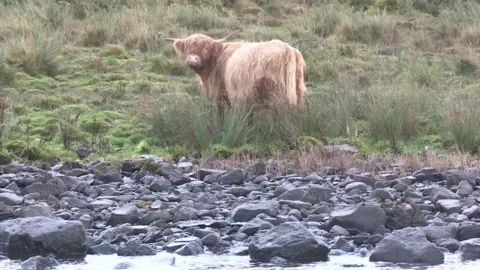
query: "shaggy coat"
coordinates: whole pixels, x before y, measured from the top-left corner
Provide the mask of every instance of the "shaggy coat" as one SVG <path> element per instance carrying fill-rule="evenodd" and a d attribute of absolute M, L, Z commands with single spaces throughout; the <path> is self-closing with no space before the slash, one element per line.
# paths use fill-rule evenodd
<path fill-rule="evenodd" d="M 231 106 L 235 107 L 249 105 L 259 105 L 268 109 L 277 109 L 298 106 L 302 106 L 306 90 L 304 82 L 305 62 L 300 52 L 286 43 L 279 40 L 273 40 L 265 42 L 226 42 L 236 31 L 221 39 L 217 40 L 202 34 L 194 34 L 184 39 L 165 38 L 171 41 L 177 53 L 185 58 L 185 64 L 190 68 L 195 71 L 200 81 L 201 88 L 205 91 L 207 97 L 221 106 Z"/>

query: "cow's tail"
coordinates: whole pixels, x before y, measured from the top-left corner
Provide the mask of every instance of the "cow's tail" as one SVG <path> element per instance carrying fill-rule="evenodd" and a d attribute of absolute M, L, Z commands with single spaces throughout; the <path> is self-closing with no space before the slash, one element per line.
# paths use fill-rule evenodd
<path fill-rule="evenodd" d="M 298 65 L 296 56 L 295 49 L 292 49 L 288 55 L 285 65 L 285 87 L 284 91 L 286 91 L 286 96 L 290 105 L 294 106 L 298 103 L 297 102 L 298 97 L 296 87 L 297 89 L 297 79 L 296 81 L 297 73 L 297 65 Z"/>
<path fill-rule="evenodd" d="M 304 81 L 304 74 L 306 66 L 304 59 L 300 52 L 296 49 L 294 49 L 295 58 L 296 62 L 295 83 L 297 105 L 303 106 L 304 104 L 304 100 L 306 91 L 306 87 Z"/>

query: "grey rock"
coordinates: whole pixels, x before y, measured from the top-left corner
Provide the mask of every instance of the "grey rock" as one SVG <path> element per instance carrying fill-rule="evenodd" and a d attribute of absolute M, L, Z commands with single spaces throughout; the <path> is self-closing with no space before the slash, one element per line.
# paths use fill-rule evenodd
<path fill-rule="evenodd" d="M 4 188 L 15 192 L 16 192 L 20 190 L 18 186 L 15 182 L 9 184 Z"/>
<path fill-rule="evenodd" d="M 296 188 L 288 189 L 287 191 L 288 186 L 281 186 L 277 188 L 279 194 L 278 199 L 281 200 L 300 201 L 300 200 L 306 192 L 305 188 L 301 187 L 302 188 Z"/>
<path fill-rule="evenodd" d="M 201 240 L 202 244 L 206 246 L 211 248 L 218 244 L 221 240 L 221 237 L 219 233 L 211 233 L 201 238 Z"/>
<path fill-rule="evenodd" d="M 420 182 L 425 181 L 438 182 L 443 180 L 444 179 L 443 175 L 439 172 L 439 170 L 435 168 L 426 167 L 421 169 L 414 172 L 413 175 L 414 176 L 416 181 Z"/>
<path fill-rule="evenodd" d="M 460 249 L 461 244 L 458 240 L 451 238 L 452 239 L 447 239 L 442 241 L 437 245 L 438 247 L 447 249 L 448 251 L 453 253 Z"/>
<path fill-rule="evenodd" d="M 167 204 L 159 200 L 155 200 L 151 205 L 150 208 L 154 210 L 165 210 L 169 208 Z"/>
<path fill-rule="evenodd" d="M 112 269 L 115 270 L 123 270 L 128 269 L 134 267 L 134 265 L 132 263 L 128 262 L 121 262 L 117 264 L 116 264 L 114 268 Z"/>
<path fill-rule="evenodd" d="M 316 173 L 311 173 L 309 174 L 302 180 L 306 182 L 317 183 L 323 182 L 324 179 Z"/>
<path fill-rule="evenodd" d="M 377 180 L 373 177 L 371 175 L 365 174 L 356 174 L 358 175 L 354 175 L 353 180 L 354 182 L 358 182 L 363 183 L 372 187 L 374 187 Z"/>
<path fill-rule="evenodd" d="M 172 185 L 166 178 L 162 177 L 156 177 L 152 182 L 149 187 L 150 190 L 154 192 L 163 192 L 168 190 Z"/>
<path fill-rule="evenodd" d="M 345 191 L 349 194 L 363 194 L 367 192 L 367 186 L 365 183 L 359 182 L 354 182 L 349 184 L 345 187 Z"/>
<path fill-rule="evenodd" d="M 282 204 L 287 204 L 289 207 L 300 210 L 303 209 L 307 209 L 313 206 L 312 205 L 312 204 L 307 202 L 299 201 L 283 200 L 278 201 Z"/>
<path fill-rule="evenodd" d="M 424 232 L 427 239 L 431 242 L 437 245 L 438 245 L 442 242 L 449 239 L 455 239 L 457 235 L 457 228 L 452 226 L 448 226 L 428 225 L 430 226 L 421 227 L 422 231 Z"/>
<path fill-rule="evenodd" d="M 347 206 L 342 208 L 338 208 L 331 213 L 331 217 L 329 222 L 329 226 L 338 225 L 347 229 L 356 229 L 360 231 L 365 232 L 373 233 L 382 226 L 384 226 L 386 222 L 387 218 L 384 212 L 378 205 L 374 204 L 367 204 L 365 205 Z"/>
<path fill-rule="evenodd" d="M 480 217 L 480 207 L 477 205 L 473 205 L 463 210 L 462 214 L 466 215 L 469 218 L 476 218 Z"/>
<path fill-rule="evenodd" d="M 98 199 L 100 200 L 96 200 L 89 203 L 89 208 L 96 212 L 99 212 L 103 210 L 107 209 L 112 206 L 113 206 L 115 202 L 113 200 L 107 199 Z"/>
<path fill-rule="evenodd" d="M 197 241 L 192 241 L 183 246 L 174 252 L 176 253 L 176 254 L 184 256 L 191 256 L 205 253 L 201 242 Z"/>
<path fill-rule="evenodd" d="M 459 251 L 460 249 L 460 254 L 461 258 L 463 261 L 472 260 L 476 260 L 480 259 L 480 238 L 473 238 L 471 239 L 462 241 L 461 244 Z"/>
<path fill-rule="evenodd" d="M 81 221 L 85 229 L 91 229 L 92 227 L 92 219 L 90 215 L 88 214 L 84 214 L 80 216 L 78 220 Z"/>
<path fill-rule="evenodd" d="M 172 185 L 177 186 L 178 186 L 193 182 L 191 181 L 193 180 L 189 177 L 184 175 L 175 175 L 170 177 L 169 180 Z"/>
<path fill-rule="evenodd" d="M 28 218 L 18 218 L 4 221 L 0 223 L 0 252 L 12 259 L 19 259 L 24 260 L 37 255 L 46 256 L 51 253 L 58 259 L 83 258 L 86 252 L 86 233 L 81 221 L 71 221 L 42 217 L 30 217 Z"/>
<path fill-rule="evenodd" d="M 108 228 L 101 232 L 98 237 L 99 240 L 111 242 L 116 237 L 119 235 L 125 234 L 129 234 L 133 231 L 133 227 L 127 224 L 123 224 L 116 227 Z"/>
<path fill-rule="evenodd" d="M 327 244 L 314 235 L 311 231 L 298 222 L 285 222 L 273 228 L 261 235 L 257 235 L 253 238 L 248 247 L 248 250 L 250 257 L 253 261 L 268 262 L 275 257 L 279 257 L 290 262 L 302 262 L 327 261 L 330 250 Z"/>
<path fill-rule="evenodd" d="M 368 259 L 373 262 L 380 262 L 378 261 L 397 263 L 422 263 L 432 265 L 440 264 L 444 262 L 444 255 L 440 249 L 430 242 L 427 239 L 424 232 L 419 228 L 408 227 L 403 229 L 394 231 L 386 236 L 379 242 Z"/>
<path fill-rule="evenodd" d="M 397 178 L 391 181 L 391 185 L 390 186 L 400 185 L 405 186 L 411 185 L 415 180 L 416 178 L 413 176 L 407 176 L 403 177 Z"/>
<path fill-rule="evenodd" d="M 64 197 L 60 200 L 66 204 L 68 208 L 73 208 L 86 209 L 89 207 L 89 203 L 86 201 L 75 196 L 71 196 L 73 197 Z"/>
<path fill-rule="evenodd" d="M 207 169 L 205 168 L 203 169 L 199 169 L 198 174 L 198 178 L 200 181 L 204 181 L 207 176 L 211 175 L 215 175 L 219 176 L 228 172 L 224 170 L 211 169 Z"/>
<path fill-rule="evenodd" d="M 480 238 L 480 224 L 472 222 L 462 222 L 458 228 L 458 240 L 462 241 L 474 238 Z"/>
<path fill-rule="evenodd" d="M 351 234 L 344 228 L 340 226 L 336 225 L 334 225 L 330 230 L 331 233 L 339 235 L 348 236 Z"/>
<path fill-rule="evenodd" d="M 125 245 L 121 246 L 117 249 L 117 255 L 120 256 L 149 256 L 156 255 L 156 251 L 152 248 L 144 244 L 142 244 L 140 240 L 136 239 L 133 239 L 126 242 Z"/>
<path fill-rule="evenodd" d="M 130 204 L 128 204 L 118 208 L 111 212 L 110 216 L 108 219 L 107 224 L 110 225 L 115 226 L 121 224 L 128 223 L 133 224 L 137 222 L 139 218 L 138 215 L 138 210 L 137 206 Z"/>
<path fill-rule="evenodd" d="M 387 217 L 385 228 L 392 230 L 396 230 L 411 226 L 413 227 L 420 226 L 426 226 L 425 215 L 415 204 L 407 203 L 403 203 L 399 204 L 395 203 L 385 203 L 381 205 Z"/>
<path fill-rule="evenodd" d="M 444 173 L 443 173 L 446 180 L 446 183 L 448 187 L 459 185 L 460 182 L 465 181 L 469 183 L 471 185 L 476 185 L 476 177 L 472 172 L 464 171 L 466 170 L 455 169 L 451 169 L 453 170 L 448 170 Z"/>
<path fill-rule="evenodd" d="M 190 207 L 184 206 L 182 206 L 174 212 L 173 219 L 172 217 L 173 222 L 178 223 L 176 222 L 184 221 L 197 220 L 198 218 L 196 214 L 196 210 Z"/>
<path fill-rule="evenodd" d="M 101 182 L 106 183 L 119 182 L 119 183 L 123 182 L 123 179 L 120 170 L 117 166 L 113 165 L 110 165 L 106 166 L 100 166 L 96 168 L 95 173 L 96 178 Z"/>
<path fill-rule="evenodd" d="M 116 246 L 110 243 L 101 243 L 103 244 L 96 245 L 89 248 L 88 253 L 92 254 L 103 255 L 115 254 L 117 253 L 117 249 Z"/>
<path fill-rule="evenodd" d="M 263 175 L 265 174 L 267 170 L 267 166 L 266 163 L 262 162 L 258 162 L 252 166 L 253 175 L 258 176 Z"/>
<path fill-rule="evenodd" d="M 377 198 L 383 201 L 388 199 L 389 200 L 393 200 L 393 196 L 392 195 L 388 190 L 381 188 L 377 188 L 372 191 L 370 195 L 370 198 Z"/>
<path fill-rule="evenodd" d="M 232 215 L 232 219 L 236 222 L 247 222 L 251 220 L 261 213 L 266 214 L 272 217 L 276 217 L 278 214 L 277 208 L 279 203 L 273 200 L 271 201 L 265 201 L 246 203 L 238 206 L 233 210 Z"/>
<path fill-rule="evenodd" d="M 440 200 L 447 199 L 460 199 L 460 196 L 447 189 L 443 187 L 436 187 L 432 189 L 430 195 L 430 200 L 434 203 L 435 203 Z"/>
<path fill-rule="evenodd" d="M 26 218 L 29 217 L 36 217 L 40 216 L 47 217 L 52 217 L 53 219 L 54 215 L 48 207 L 38 204 L 34 204 L 36 205 L 31 205 L 24 208 L 19 209 L 16 213 L 16 217 Z"/>
<path fill-rule="evenodd" d="M 330 198 L 333 191 L 329 188 L 318 186 L 314 186 L 310 187 L 305 187 L 295 188 L 288 190 L 284 192 L 280 195 L 278 197 L 279 200 L 283 200 L 300 201 L 307 202 L 314 205 L 323 202 L 327 202 Z"/>
<path fill-rule="evenodd" d="M 38 256 L 39 255 L 32 257 L 22 262 L 21 266 L 23 270 L 45 270 L 54 269 L 58 264 L 58 263 L 54 258 Z"/>
<path fill-rule="evenodd" d="M 256 234 L 258 230 L 267 230 L 272 228 L 273 226 L 272 224 L 257 217 L 255 217 L 241 227 L 240 227 L 238 231 L 245 234 L 249 236 Z"/>
<path fill-rule="evenodd" d="M 442 211 L 443 212 L 445 212 L 449 214 L 456 213 L 461 213 L 462 211 L 462 205 L 460 201 L 461 200 L 453 199 L 441 199 L 436 202 L 436 207 Z"/>
<path fill-rule="evenodd" d="M 73 168 L 73 169 L 67 172 L 66 175 L 69 176 L 73 176 L 78 177 L 83 176 L 89 174 L 89 171 L 87 169 L 81 168 Z"/>
<path fill-rule="evenodd" d="M 0 193 L 0 202 L 4 203 L 6 205 L 13 206 L 22 204 L 24 199 L 21 197 L 13 193 Z"/>
<path fill-rule="evenodd" d="M 172 218 L 169 212 L 164 210 L 157 210 L 155 211 L 148 211 L 145 215 L 140 218 L 139 223 L 139 224 L 144 225 L 148 225 L 156 221 L 161 220 L 167 222 L 167 223 L 171 221 L 173 219 Z"/>
<path fill-rule="evenodd" d="M 231 170 L 224 174 L 220 177 L 219 182 L 222 185 L 239 185 L 244 183 L 245 179 L 244 174 L 244 170 L 242 169 L 237 168 L 232 170 Z"/>
<path fill-rule="evenodd" d="M 38 182 L 32 183 L 34 184 L 29 185 L 22 190 L 22 195 L 34 193 L 38 193 L 39 194 L 41 199 L 46 199 L 51 195 L 57 197 L 61 194 L 67 191 L 67 188 L 62 179 L 56 177 L 46 181 L 46 183 Z"/>
<path fill-rule="evenodd" d="M 467 181 L 465 180 L 463 180 L 458 184 L 458 188 L 456 194 L 460 196 L 461 197 L 466 197 L 472 194 L 474 190 L 473 189 L 472 185 Z"/>
<path fill-rule="evenodd" d="M 14 217 L 15 216 L 15 212 L 13 208 L 10 206 L 3 204 L 5 203 L 0 202 L 0 221 L 6 220 Z"/>
<path fill-rule="evenodd" d="M 355 248 L 354 245 L 349 242 L 342 237 L 337 237 L 333 245 L 333 248 L 338 249 L 339 249 L 346 252 L 350 252 L 354 251 Z"/>
<path fill-rule="evenodd" d="M 192 242 L 198 242 L 201 246 L 201 239 L 197 237 L 193 236 L 188 236 L 190 237 L 185 237 L 176 239 L 173 241 L 169 243 L 164 246 L 164 250 L 168 252 L 174 252 L 179 249 L 188 244 Z"/>
<path fill-rule="evenodd" d="M 332 191 L 330 188 L 319 186 L 313 186 L 308 188 L 307 188 L 306 192 L 300 199 L 301 201 L 310 203 L 313 205 L 318 204 L 322 202 L 328 202 L 328 201 L 331 197 Z"/>

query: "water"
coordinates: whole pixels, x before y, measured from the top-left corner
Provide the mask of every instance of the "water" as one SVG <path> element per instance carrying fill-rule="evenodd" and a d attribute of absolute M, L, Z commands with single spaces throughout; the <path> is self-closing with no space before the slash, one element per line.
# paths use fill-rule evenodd
<path fill-rule="evenodd" d="M 133 257 L 120 257 L 116 255 L 88 255 L 83 263 L 71 264 L 64 264 L 57 266 L 56 270 L 113 270 L 118 264 L 131 265 L 127 268 L 116 268 L 118 269 L 141 270 L 206 270 L 210 269 L 221 270 L 243 269 L 248 270 L 259 270 L 263 269 L 272 270 L 286 269 L 293 270 L 335 270 L 346 269 L 377 270 L 395 269 L 436 270 L 449 270 L 456 269 L 469 270 L 480 269 L 480 261 L 461 262 L 458 254 L 445 254 L 445 264 L 434 266 L 395 265 L 388 263 L 377 263 L 369 262 L 367 257 L 352 256 L 348 255 L 336 256 L 330 256 L 329 261 L 309 264 L 284 266 L 269 264 L 263 264 L 251 263 L 248 256 L 240 256 L 218 255 L 205 254 L 197 256 L 182 256 L 161 252 L 155 256 Z M 0 269 L 9 270 L 21 270 L 20 264 L 6 260 L 0 262 Z"/>

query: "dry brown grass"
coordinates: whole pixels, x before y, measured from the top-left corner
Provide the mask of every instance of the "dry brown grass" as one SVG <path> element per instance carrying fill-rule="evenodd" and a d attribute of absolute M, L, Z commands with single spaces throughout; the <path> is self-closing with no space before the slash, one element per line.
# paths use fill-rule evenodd
<path fill-rule="evenodd" d="M 279 154 L 267 159 L 265 158 L 257 158 L 246 155 L 237 155 L 227 159 L 206 158 L 201 160 L 198 168 L 222 169 L 226 170 L 234 168 L 248 168 L 259 162 L 263 162 L 267 164 L 267 172 L 274 175 L 283 174 L 287 174 L 290 172 L 297 172 L 305 175 L 314 172 L 325 176 L 327 171 L 334 172 L 338 175 L 346 174 L 351 169 L 356 168 L 363 172 L 378 176 L 379 174 L 391 173 L 403 176 L 410 174 L 417 170 L 424 168 L 435 168 L 441 171 L 456 169 L 475 168 L 480 170 L 480 161 L 478 156 L 458 152 L 446 155 L 440 155 L 436 152 L 427 150 L 420 154 L 416 155 L 372 155 L 365 157 L 359 155 L 342 152 L 327 153 L 316 151 L 301 151 Z"/>

